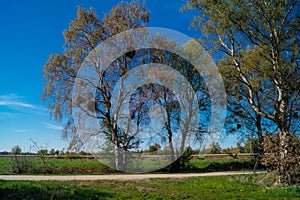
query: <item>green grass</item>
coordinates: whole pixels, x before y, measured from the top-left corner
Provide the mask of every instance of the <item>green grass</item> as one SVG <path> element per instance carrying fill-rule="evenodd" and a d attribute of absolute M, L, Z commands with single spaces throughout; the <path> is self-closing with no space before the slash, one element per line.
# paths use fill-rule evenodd
<path fill-rule="evenodd" d="M 255 161 L 251 159 L 219 159 L 217 160 L 190 160 L 190 163 L 191 165 L 194 169 L 194 171 L 203 172 L 226 171 L 230 171 L 245 170 L 251 170 L 253 169 L 255 165 Z"/>
<path fill-rule="evenodd" d="M 8 174 L 9 173 L 9 169 L 8 158 L 0 158 L 0 174 Z"/>
<path fill-rule="evenodd" d="M 105 174 L 114 172 L 116 171 L 102 164 L 99 160 L 95 159 L 66 159 L 46 158 L 44 161 L 40 158 L 28 158 L 28 162 L 32 163 L 30 169 L 25 172 L 21 172 L 24 174 Z M 225 159 L 221 160 L 190 160 L 191 168 L 184 172 L 205 172 L 220 171 L 249 170 L 253 169 L 254 165 L 254 161 L 250 160 L 234 159 Z M 15 174 L 18 172 L 13 172 L 10 163 L 14 158 L 0 158 L 0 174 Z M 167 173 L 167 170 L 161 170 L 156 173 Z M 146 167 L 152 167 L 150 164 Z"/>
<path fill-rule="evenodd" d="M 273 188 L 253 183 L 248 180 L 257 180 L 262 179 L 264 175 L 260 174 L 258 175 L 228 176 L 218 177 L 208 177 L 177 179 L 150 179 L 134 181 L 81 181 L 59 182 L 41 182 L 19 181 L 0 181 L 0 195 L 1 199 L 300 199 L 300 187 Z M 245 180 L 249 181 L 246 184 Z"/>
<path fill-rule="evenodd" d="M 97 160 L 93 159 L 64 159 L 46 158 L 44 161 L 40 158 L 30 158 L 28 159 L 32 166 L 29 171 L 24 174 L 105 174 L 110 173 L 114 171 Z M 11 165 L 9 163 L 15 158 L 0 158 L 0 174 L 13 174 Z"/>

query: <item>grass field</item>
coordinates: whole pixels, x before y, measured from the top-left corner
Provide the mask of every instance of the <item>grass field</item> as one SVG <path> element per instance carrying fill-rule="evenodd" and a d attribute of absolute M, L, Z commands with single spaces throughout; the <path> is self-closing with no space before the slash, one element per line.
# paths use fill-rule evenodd
<path fill-rule="evenodd" d="M 93 159 L 64 159 L 46 158 L 44 161 L 40 158 L 25 158 L 26 162 L 30 166 L 28 170 L 21 174 L 104 174 L 114 172 L 114 170 L 107 167 L 97 160 Z M 14 158 L 0 158 L 0 174 L 15 174 L 17 173 L 12 165 L 15 161 Z"/>
<path fill-rule="evenodd" d="M 194 167 L 194 171 L 203 172 L 222 171 L 227 171 L 246 170 L 251 170 L 254 168 L 255 164 L 255 160 L 251 159 L 221 159 L 217 160 L 190 160 L 190 163 L 192 167 L 193 169 Z"/>
<path fill-rule="evenodd" d="M 295 187 L 274 188 L 271 184 L 272 180 L 268 182 L 268 175 L 264 174 L 258 174 L 254 175 L 225 176 L 217 177 L 207 177 L 176 179 L 151 179 L 128 181 L 67 181 L 63 182 L 47 181 L 8 181 L 0 180 L 0 199 L 300 199 L 300 187 Z M 40 158 L 28 158 L 24 159 L 31 165 L 31 171 L 24 173 L 35 174 L 100 174 L 116 173 L 116 171 L 105 166 L 99 161 L 95 159 L 62 159 L 48 158 L 44 160 Z M 220 160 L 190 160 L 190 171 L 195 172 L 219 171 L 252 169 L 254 165 L 254 160 L 230 159 L 224 159 Z M 15 158 L 0 158 L 0 174 L 15 174 L 12 170 L 12 164 Z M 155 173 L 166 173 L 162 170 Z"/>
<path fill-rule="evenodd" d="M 264 178 L 265 174 L 258 174 L 256 175 L 243 175 L 235 176 L 191 178 L 181 179 L 151 179 L 131 181 L 83 181 L 61 182 L 48 182 L 12 181 L 0 181 L 0 195 L 1 199 L 300 199 L 300 187 L 271 188 L 271 186 L 254 183 Z"/>
<path fill-rule="evenodd" d="M 44 160 L 40 158 L 20 158 L 23 159 L 25 164 L 21 163 L 17 164 L 25 170 L 20 170 L 16 169 L 15 162 L 16 162 L 15 158 L 0 158 L 0 174 L 104 174 L 116 172 L 116 171 L 104 165 L 96 159 L 63 159 L 47 158 Z M 249 170 L 253 169 L 254 165 L 254 160 L 230 159 L 223 159 L 221 160 L 191 160 L 190 163 L 191 164 L 190 169 L 187 169 L 186 172 L 203 172 L 224 171 L 245 170 Z M 158 172 L 166 173 L 168 171 L 162 170 Z"/>

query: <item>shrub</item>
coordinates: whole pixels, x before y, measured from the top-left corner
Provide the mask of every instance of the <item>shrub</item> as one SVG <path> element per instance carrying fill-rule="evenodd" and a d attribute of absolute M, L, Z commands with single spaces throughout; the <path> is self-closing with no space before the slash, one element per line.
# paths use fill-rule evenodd
<path fill-rule="evenodd" d="M 12 173 L 15 173 L 19 174 L 24 173 L 31 173 L 33 168 L 33 164 L 29 157 L 21 157 L 16 155 L 11 159 L 9 161 L 9 168 Z"/>
<path fill-rule="evenodd" d="M 281 142 L 279 134 L 274 133 L 265 135 L 263 144 L 264 148 L 264 155 L 262 158 L 262 163 L 271 171 L 275 171 L 279 177 L 284 177 L 285 180 L 281 180 L 289 184 L 293 184 L 300 181 L 299 180 L 300 158 L 300 145 L 299 136 L 291 134 L 287 135 L 288 146 L 286 148 L 285 158 L 283 160 L 281 157 Z M 280 183 L 279 181 L 276 182 Z"/>

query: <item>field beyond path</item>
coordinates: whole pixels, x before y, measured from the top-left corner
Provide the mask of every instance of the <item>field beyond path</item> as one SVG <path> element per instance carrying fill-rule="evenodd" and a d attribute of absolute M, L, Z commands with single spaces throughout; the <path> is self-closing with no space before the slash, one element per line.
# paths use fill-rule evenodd
<path fill-rule="evenodd" d="M 240 175 L 253 174 L 255 173 L 252 171 L 228 171 L 224 172 L 220 172 L 198 173 L 188 173 L 166 174 L 139 174 L 105 175 L 53 175 L 50 176 L 46 175 L 0 175 L 0 180 L 18 180 L 39 181 L 52 180 L 57 181 L 86 180 L 138 180 L 142 179 L 161 178 L 177 178 L 200 177 L 218 176 L 233 175 Z M 265 173 L 265 171 L 257 171 L 256 173 Z"/>

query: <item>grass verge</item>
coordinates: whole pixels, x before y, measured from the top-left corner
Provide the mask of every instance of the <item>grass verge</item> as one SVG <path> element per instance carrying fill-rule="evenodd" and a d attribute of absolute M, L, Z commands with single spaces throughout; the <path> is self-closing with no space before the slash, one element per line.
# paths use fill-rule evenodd
<path fill-rule="evenodd" d="M 116 172 L 115 170 L 110 168 L 106 166 L 96 159 L 63 159 L 47 158 L 43 160 L 39 158 L 29 158 L 26 160 L 29 167 L 20 167 L 26 169 L 22 170 L 15 169 L 17 166 L 11 164 L 14 158 L 0 158 L 0 174 L 48 174 L 67 175 L 84 174 L 88 175 L 105 174 Z M 186 169 L 180 172 L 204 172 L 227 171 L 252 170 L 255 164 L 254 160 L 232 159 L 223 159 L 219 160 L 190 160 L 190 167 Z M 161 169 L 155 173 L 168 173 L 168 169 Z"/>
<path fill-rule="evenodd" d="M 266 185 L 258 184 L 254 181 L 263 179 L 266 175 L 262 174 L 255 175 L 224 176 L 218 177 L 207 177 L 176 179 L 152 179 L 128 181 L 80 181 L 56 182 L 6 181 L 0 181 L 0 195 L 1 199 L 300 199 L 300 188 L 295 186 L 293 187 L 276 188 Z"/>

